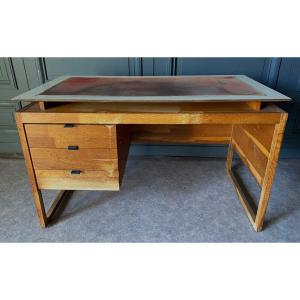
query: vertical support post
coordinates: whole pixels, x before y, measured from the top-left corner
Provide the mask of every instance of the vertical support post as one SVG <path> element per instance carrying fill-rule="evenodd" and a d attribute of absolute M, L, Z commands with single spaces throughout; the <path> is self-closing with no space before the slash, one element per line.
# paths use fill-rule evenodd
<path fill-rule="evenodd" d="M 235 125 L 232 125 L 231 132 L 231 136 L 228 148 L 226 164 L 226 167 L 227 171 L 230 171 L 232 166 L 233 152 L 233 147 L 231 139 L 232 139 L 232 134 L 234 126 Z"/>
<path fill-rule="evenodd" d="M 239 141 L 234 140 L 234 144 L 232 138 L 229 144 L 226 167 L 229 177 L 232 181 L 233 185 L 236 190 L 241 203 L 242 204 L 249 219 L 255 231 L 261 231 L 262 229 L 265 216 L 268 204 L 272 186 L 278 161 L 279 155 L 284 133 L 284 131 L 288 115 L 287 113 L 281 113 L 279 123 L 275 124 L 274 127 L 269 154 L 267 158 L 267 162 L 264 174 L 262 178 L 261 188 L 261 192 L 258 205 L 256 212 L 251 208 L 244 192 L 235 176 L 232 171 L 232 162 L 234 145 Z M 235 126 L 233 125 L 233 131 Z"/>
<path fill-rule="evenodd" d="M 232 133 L 235 125 L 232 125 L 231 139 L 229 144 L 227 157 L 226 166 L 227 173 L 235 189 L 241 203 L 249 220 L 253 227 L 254 227 L 255 219 L 255 214 L 251 206 L 250 206 L 242 189 L 232 170 L 233 149 L 232 137 Z"/>
<path fill-rule="evenodd" d="M 65 201 L 72 195 L 72 191 L 60 191 L 47 212 L 45 210 L 43 199 L 41 191 L 38 187 L 31 156 L 28 144 L 25 130 L 24 125 L 22 121 L 20 113 L 16 112 L 15 114 L 17 126 L 20 138 L 22 148 L 24 156 L 25 162 L 32 191 L 32 193 L 38 217 L 40 226 L 43 228 L 45 228 L 51 220 L 57 210 L 61 204 Z"/>
<path fill-rule="evenodd" d="M 261 193 L 258 207 L 255 220 L 255 227 L 256 231 L 261 231 L 263 224 L 268 204 L 272 186 L 278 161 L 280 151 L 284 133 L 286 123 L 288 115 L 287 113 L 282 113 L 279 124 L 275 125 L 275 127 L 269 156 L 265 174 L 262 184 L 262 189 Z"/>
<path fill-rule="evenodd" d="M 46 109 L 46 105 L 44 101 L 39 101 L 41 102 L 38 102 L 40 110 L 43 111 L 47 110 Z"/>
<path fill-rule="evenodd" d="M 41 227 L 46 227 L 47 223 L 47 218 L 44 205 L 42 196 L 41 191 L 38 187 L 31 158 L 30 152 L 28 146 L 25 130 L 20 116 L 20 112 L 15 114 L 16 118 L 16 121 L 19 134 L 22 148 L 24 156 L 25 162 L 31 187 L 34 200 L 34 203 L 37 211 L 39 222 Z"/>

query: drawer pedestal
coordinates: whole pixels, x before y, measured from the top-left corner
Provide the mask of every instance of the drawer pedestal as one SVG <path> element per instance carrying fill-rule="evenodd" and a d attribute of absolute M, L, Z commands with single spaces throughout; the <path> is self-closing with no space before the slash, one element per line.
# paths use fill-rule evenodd
<path fill-rule="evenodd" d="M 118 151 L 117 147 L 118 143 L 124 142 L 124 137 L 118 136 L 119 126 L 115 125 L 93 125 L 71 124 L 25 124 L 24 126 L 37 184 L 40 189 L 88 190 L 119 190 L 120 186 L 119 164 L 121 163 L 118 155 Z M 127 139 L 125 154 L 126 158 L 128 153 L 129 142 Z"/>

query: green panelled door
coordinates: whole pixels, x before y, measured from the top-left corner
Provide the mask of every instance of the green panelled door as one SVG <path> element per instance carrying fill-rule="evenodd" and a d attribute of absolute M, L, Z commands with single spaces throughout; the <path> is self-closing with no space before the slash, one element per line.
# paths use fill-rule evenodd
<path fill-rule="evenodd" d="M 225 74 L 245 74 L 286 94 L 294 99 L 293 104 L 282 105 L 290 112 L 284 146 L 282 153 L 284 157 L 299 157 L 300 142 L 299 135 L 300 130 L 299 97 L 300 86 L 299 73 L 300 58 L 175 58 L 161 58 L 155 57 L 139 58 L 135 57 L 129 58 L 124 57 L 114 58 L 78 58 L 55 57 L 51 58 L 0 58 L 0 153 L 17 153 L 21 151 L 13 113 L 18 105 L 11 102 L 11 98 L 46 81 L 62 75 L 103 75 L 132 76 L 136 75 L 147 76 L 178 75 Z M 167 146 L 157 145 L 136 145 L 131 148 L 131 153 L 146 155 L 187 155 L 209 157 L 226 157 L 226 148 L 219 145 L 171 145 Z"/>
<path fill-rule="evenodd" d="M 138 60 L 134 58 L 129 58 L 124 57 L 120 58 L 0 58 L 0 155 L 4 153 L 12 154 L 21 152 L 20 144 L 14 117 L 14 111 L 18 108 L 18 104 L 11 102 L 11 98 L 46 81 L 62 75 L 127 75 L 135 75 L 139 67 L 137 66 Z"/>
<path fill-rule="evenodd" d="M 0 153 L 21 153 L 21 149 L 14 117 L 14 111 L 18 108 L 18 104 L 11 102 L 10 99 L 15 96 L 27 90 L 28 90 L 28 86 L 26 74 L 24 66 L 24 60 L 21 58 L 0 58 Z"/>

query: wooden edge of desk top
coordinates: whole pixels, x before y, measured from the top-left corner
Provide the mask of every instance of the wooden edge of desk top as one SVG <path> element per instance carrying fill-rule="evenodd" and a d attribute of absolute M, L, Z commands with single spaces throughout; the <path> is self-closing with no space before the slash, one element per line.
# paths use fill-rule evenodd
<path fill-rule="evenodd" d="M 142 113 L 172 113 L 176 114 L 185 113 L 209 113 L 207 112 L 216 113 L 218 112 L 223 113 L 228 113 L 237 112 L 241 113 L 246 112 L 272 112 L 285 113 L 285 111 L 273 103 L 263 103 L 264 107 L 261 107 L 262 102 L 256 101 L 250 101 L 246 102 L 222 102 L 184 103 L 153 103 L 149 102 L 133 103 L 94 103 L 90 102 L 72 103 L 60 103 L 56 106 L 54 105 L 45 110 L 40 108 L 39 103 L 31 102 L 16 112 L 40 113 L 38 112 L 51 113 L 88 113 L 86 112 L 95 113 L 129 114 Z"/>

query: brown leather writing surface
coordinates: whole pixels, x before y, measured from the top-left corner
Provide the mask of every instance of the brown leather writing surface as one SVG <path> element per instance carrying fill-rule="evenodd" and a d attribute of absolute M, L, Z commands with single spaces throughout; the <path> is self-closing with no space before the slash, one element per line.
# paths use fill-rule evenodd
<path fill-rule="evenodd" d="M 252 87 L 233 76 L 215 77 L 207 77 L 202 77 L 122 77 L 71 77 L 44 91 L 41 95 L 90 95 L 95 96 L 99 95 L 104 96 L 189 96 L 193 95 L 197 96 L 212 95 L 264 95 Z"/>

